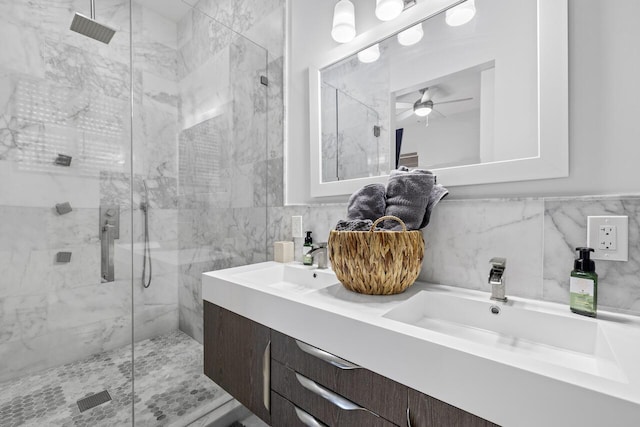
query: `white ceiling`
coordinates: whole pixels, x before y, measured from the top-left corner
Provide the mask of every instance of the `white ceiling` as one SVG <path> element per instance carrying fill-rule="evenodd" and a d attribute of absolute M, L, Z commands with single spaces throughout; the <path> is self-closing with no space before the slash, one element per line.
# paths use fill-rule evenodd
<path fill-rule="evenodd" d="M 188 4 L 181 0 L 133 0 L 135 1 L 143 6 L 156 12 L 162 16 L 175 22 L 179 21 L 191 8 Z M 188 1 L 193 2 L 193 0 Z"/>

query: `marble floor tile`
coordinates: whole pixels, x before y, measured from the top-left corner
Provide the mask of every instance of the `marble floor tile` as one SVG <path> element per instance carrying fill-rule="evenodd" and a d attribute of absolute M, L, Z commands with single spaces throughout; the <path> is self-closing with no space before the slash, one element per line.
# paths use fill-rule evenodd
<path fill-rule="evenodd" d="M 22 377 L 18 379 L 0 384 L 0 426 L 121 426 L 132 425 L 132 393 L 131 346 L 126 346 L 115 350 L 96 354 L 82 360 Z M 134 347 L 135 363 L 135 382 L 134 413 L 136 426 L 185 426 L 231 400 L 230 396 L 202 373 L 203 347 L 184 333 L 175 331 L 164 335 L 136 343 Z M 112 400 L 81 413 L 76 402 L 80 399 L 107 389 Z"/>

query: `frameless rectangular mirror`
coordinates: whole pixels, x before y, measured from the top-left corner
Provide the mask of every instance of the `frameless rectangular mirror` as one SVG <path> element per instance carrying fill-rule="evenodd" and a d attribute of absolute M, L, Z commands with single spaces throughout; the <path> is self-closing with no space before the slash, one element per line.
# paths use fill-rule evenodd
<path fill-rule="evenodd" d="M 390 171 L 401 165 L 431 169 L 439 176 L 439 182 L 450 186 L 562 177 L 568 174 L 567 0 L 475 0 L 475 16 L 464 25 L 451 26 L 446 11 L 458 5 L 468 6 L 471 2 L 441 1 L 420 1 L 395 21 L 383 24 L 358 37 L 348 46 L 340 46 L 310 68 L 311 154 L 311 196 L 316 197 L 349 194 L 368 182 L 385 182 Z"/>

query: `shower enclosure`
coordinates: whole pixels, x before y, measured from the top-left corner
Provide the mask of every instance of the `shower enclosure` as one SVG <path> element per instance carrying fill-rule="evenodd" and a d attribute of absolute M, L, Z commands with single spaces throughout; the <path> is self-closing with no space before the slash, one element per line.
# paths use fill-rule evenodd
<path fill-rule="evenodd" d="M 267 123 L 273 122 L 273 90 L 264 83 L 282 78 L 269 71 L 273 58 L 259 40 L 267 34 L 273 42 L 273 13 L 284 17 L 284 0 L 261 2 L 253 11 L 230 1 L 135 0 L 95 0 L 97 21 L 116 30 L 108 44 L 69 29 L 75 13 L 89 15 L 89 0 L 26 1 L 0 0 L 0 38 L 6 42 L 0 54 L 0 425 L 185 425 L 196 420 L 206 425 L 237 407 L 226 393 L 202 374 L 202 307 L 200 274 L 207 271 L 266 260 L 266 233 L 270 143 Z"/>

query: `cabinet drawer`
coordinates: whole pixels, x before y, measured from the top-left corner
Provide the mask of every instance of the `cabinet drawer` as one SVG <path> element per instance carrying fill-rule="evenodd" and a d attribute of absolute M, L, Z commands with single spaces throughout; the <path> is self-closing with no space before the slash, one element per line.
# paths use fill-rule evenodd
<path fill-rule="evenodd" d="M 410 388 L 408 397 L 409 403 L 409 410 L 407 414 L 413 427 L 447 426 L 450 427 L 499 427 L 499 426 L 475 415 L 441 401 Z"/>
<path fill-rule="evenodd" d="M 390 427 L 395 425 L 385 419 L 311 380 L 276 361 L 272 360 L 271 372 L 272 376 L 272 390 L 276 392 L 297 406 L 328 426 L 363 427 Z"/>
<path fill-rule="evenodd" d="M 273 392 L 271 394 L 271 421 L 273 426 L 280 427 L 326 427 L 326 425 L 305 411 L 297 407 L 292 403 L 281 396 L 277 393 Z"/>
<path fill-rule="evenodd" d="M 331 354 L 315 348 L 276 331 L 272 331 L 272 358 L 278 361 L 319 384 L 345 397 L 360 406 L 368 409 L 398 425 L 405 425 L 406 421 L 407 393 L 407 387 L 380 375 L 343 360 Z"/>

